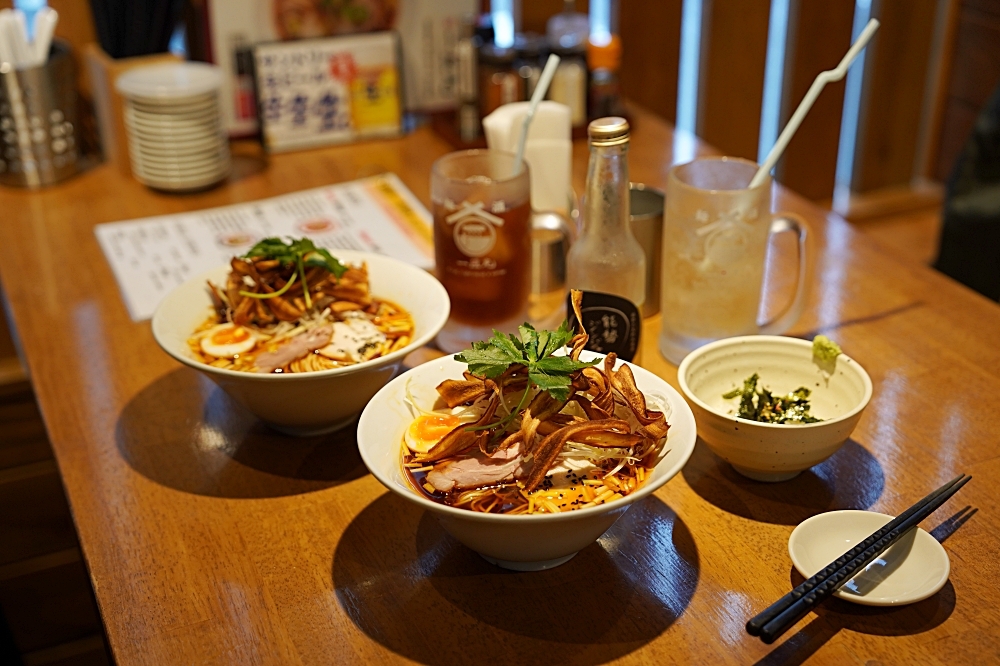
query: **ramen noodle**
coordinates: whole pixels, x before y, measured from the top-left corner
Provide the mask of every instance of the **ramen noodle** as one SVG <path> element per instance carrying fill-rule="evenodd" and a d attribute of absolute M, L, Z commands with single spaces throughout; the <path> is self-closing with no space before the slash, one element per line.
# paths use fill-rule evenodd
<path fill-rule="evenodd" d="M 233 258 L 225 286 L 207 283 L 214 307 L 212 314 L 194 330 L 187 343 L 193 357 L 213 367 L 237 371 L 263 373 L 291 373 L 314 372 L 348 366 L 377 358 L 404 348 L 412 340 L 414 329 L 413 317 L 396 303 L 370 295 L 367 265 L 345 266 L 304 239 L 287 244 L 277 239 L 265 239 L 246 256 Z M 282 251 L 282 246 L 297 251 L 290 254 Z"/>

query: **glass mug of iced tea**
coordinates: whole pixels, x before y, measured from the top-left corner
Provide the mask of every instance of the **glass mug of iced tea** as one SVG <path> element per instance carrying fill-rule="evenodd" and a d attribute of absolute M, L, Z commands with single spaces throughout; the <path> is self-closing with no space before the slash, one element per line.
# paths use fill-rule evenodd
<path fill-rule="evenodd" d="M 662 326 L 659 342 L 660 350 L 668 360 L 678 364 L 687 353 L 704 344 L 720 338 L 759 333 L 779 334 L 787 330 L 800 315 L 804 303 L 807 269 L 805 225 L 787 215 L 771 215 L 771 178 L 755 187 L 748 186 L 758 167 L 754 162 L 737 158 L 702 158 L 673 168 L 668 177 L 662 241 L 661 295 Z M 770 237 L 781 232 L 795 232 L 798 242 L 798 260 L 795 294 L 788 306 L 769 322 L 758 323 Z M 769 274 L 767 283 L 783 282 Z"/>
<path fill-rule="evenodd" d="M 469 348 L 472 342 L 487 338 L 493 329 L 511 333 L 526 319 L 531 275 L 530 187 L 527 163 L 514 173 L 514 155 L 496 150 L 471 150 L 451 153 L 436 161 L 432 170 L 431 196 L 433 205 L 435 256 L 438 276 L 451 298 L 451 316 L 438 337 L 438 344 L 445 352 L 454 352 Z"/>

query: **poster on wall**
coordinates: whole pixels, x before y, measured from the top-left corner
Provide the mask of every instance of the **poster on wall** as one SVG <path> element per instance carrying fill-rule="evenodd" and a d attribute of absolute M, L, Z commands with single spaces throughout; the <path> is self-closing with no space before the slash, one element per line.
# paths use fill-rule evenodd
<path fill-rule="evenodd" d="M 399 35 L 402 51 L 403 106 L 407 111 L 424 111 L 451 107 L 455 104 L 456 82 L 454 50 L 463 20 L 479 11 L 478 0 L 303 0 L 206 0 L 205 14 L 209 30 L 206 56 L 225 72 L 222 93 L 222 112 L 225 129 L 233 136 L 251 136 L 258 128 L 252 85 L 252 48 L 257 44 L 281 40 L 293 40 L 393 30 Z"/>
<path fill-rule="evenodd" d="M 398 37 L 392 31 L 359 35 L 269 43 L 256 46 L 253 50 L 258 107 L 264 144 L 271 151 L 278 152 L 346 142 L 361 139 L 399 136 L 402 128 L 402 113 Z"/>

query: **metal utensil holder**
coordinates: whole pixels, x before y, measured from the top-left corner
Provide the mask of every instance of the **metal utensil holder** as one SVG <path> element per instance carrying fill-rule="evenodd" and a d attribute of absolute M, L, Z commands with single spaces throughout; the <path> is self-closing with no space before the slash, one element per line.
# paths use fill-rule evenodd
<path fill-rule="evenodd" d="M 41 66 L 19 70 L 6 63 L 0 65 L 0 184 L 24 187 L 40 187 L 61 181 L 77 173 L 79 166 L 77 139 L 77 100 L 75 70 L 69 48 L 64 43 L 54 42 L 47 63 Z"/>

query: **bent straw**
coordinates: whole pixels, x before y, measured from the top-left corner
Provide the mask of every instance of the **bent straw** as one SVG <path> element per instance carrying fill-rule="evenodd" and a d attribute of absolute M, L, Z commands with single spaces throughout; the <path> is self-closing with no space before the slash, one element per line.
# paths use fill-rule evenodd
<path fill-rule="evenodd" d="M 835 69 L 822 72 L 815 79 L 807 93 L 778 138 L 767 157 L 754 176 L 750 183 L 749 188 L 757 187 L 762 183 L 783 153 L 789 142 L 813 104 L 827 83 L 841 80 L 846 74 L 849 67 L 877 30 L 880 24 L 878 20 L 873 18 L 868 23 Z"/>
<path fill-rule="evenodd" d="M 523 122 L 521 137 L 518 144 L 513 171 L 515 175 L 521 170 L 529 127 L 538 106 L 545 96 L 561 57 L 551 53 L 540 76 L 539 81 L 533 92 L 528 111 Z"/>

